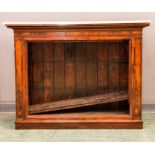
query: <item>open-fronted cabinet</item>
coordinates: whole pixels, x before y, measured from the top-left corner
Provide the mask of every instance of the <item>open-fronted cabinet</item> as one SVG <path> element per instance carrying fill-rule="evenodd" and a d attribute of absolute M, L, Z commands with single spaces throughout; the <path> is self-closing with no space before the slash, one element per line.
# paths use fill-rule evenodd
<path fill-rule="evenodd" d="M 141 77 L 142 37 L 142 28 L 149 25 L 149 22 L 124 22 L 72 23 L 6 23 L 7 27 L 14 29 L 15 47 L 16 77 L 16 129 L 35 129 L 58 128 L 142 128 L 143 124 L 141 116 Z"/>

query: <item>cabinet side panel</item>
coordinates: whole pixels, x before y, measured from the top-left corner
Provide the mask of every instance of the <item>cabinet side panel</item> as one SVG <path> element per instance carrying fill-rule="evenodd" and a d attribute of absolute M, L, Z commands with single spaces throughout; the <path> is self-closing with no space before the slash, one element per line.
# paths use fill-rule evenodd
<path fill-rule="evenodd" d="M 131 49 L 130 47 L 129 64 L 129 94 L 130 112 L 131 116 L 135 119 L 141 119 L 141 66 L 142 48 L 141 39 L 135 39 L 133 38 L 130 43 Z"/>
<path fill-rule="evenodd" d="M 28 59 L 27 50 L 27 46 L 26 42 L 21 39 L 16 39 L 15 37 L 15 59 L 16 77 L 16 117 L 19 118 L 25 118 L 28 113 L 28 77 L 27 73 L 28 69 L 27 70 Z"/>
<path fill-rule="evenodd" d="M 120 79 L 119 78 L 120 82 L 119 80 L 120 85 L 120 89 L 123 90 L 127 91 L 128 89 L 128 74 L 129 70 L 128 72 L 129 60 L 128 61 L 129 57 L 129 41 L 123 41 L 123 45 L 121 42 L 120 45 L 120 69 L 119 73 Z M 126 101 L 120 102 L 119 107 L 120 110 L 127 110 L 128 113 L 129 111 L 129 107 L 128 100 Z"/>

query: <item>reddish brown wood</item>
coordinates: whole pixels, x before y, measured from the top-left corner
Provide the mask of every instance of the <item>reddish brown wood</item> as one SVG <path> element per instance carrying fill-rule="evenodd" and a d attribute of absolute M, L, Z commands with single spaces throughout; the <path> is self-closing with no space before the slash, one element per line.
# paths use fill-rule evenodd
<path fill-rule="evenodd" d="M 23 121 L 18 123 L 17 121 L 16 124 L 16 129 L 49 129 L 87 129 L 85 128 L 92 129 L 125 129 L 142 129 L 143 127 L 143 122 L 138 120 L 139 121 L 116 121 L 110 120 L 112 121 L 105 121 L 107 122 L 102 121 L 98 122 L 94 121 L 95 122 L 90 121 L 86 122 L 76 122 L 72 121 L 68 122 L 55 122 L 51 121 L 47 122 L 32 122 L 28 121 L 28 123 Z"/>
<path fill-rule="evenodd" d="M 108 89 L 108 43 L 106 42 L 98 42 L 98 65 L 97 63 L 98 67 L 98 77 L 97 82 L 98 80 L 98 87 L 97 85 L 98 91 L 99 94 L 105 93 L 108 93 L 109 92 Z M 105 105 L 98 105 L 98 108 L 101 109 L 107 109 L 108 111 L 108 106 L 107 104 Z"/>
<path fill-rule="evenodd" d="M 54 78 L 53 76 L 54 84 L 54 88 L 53 86 L 54 94 L 54 101 L 57 100 L 59 100 L 64 99 L 65 89 L 65 68 L 64 61 L 65 57 L 64 50 L 64 44 L 62 43 L 54 43 Z"/>
<path fill-rule="evenodd" d="M 141 78 L 142 34 L 142 28 L 149 25 L 149 22 L 143 23 L 124 23 L 102 24 L 75 24 L 63 25 L 41 24 L 5 24 L 9 27 L 14 29 L 15 39 L 16 78 L 16 128 L 20 129 L 41 128 L 142 128 L 141 107 Z M 71 114 L 63 113 L 65 114 L 37 115 L 30 115 L 30 106 L 40 103 L 59 101 L 65 99 L 73 99 L 77 97 L 85 97 L 88 95 L 96 95 L 119 90 L 120 91 L 125 90 L 128 89 L 129 98 L 128 101 L 118 102 L 114 107 L 114 103 L 109 104 L 110 106 L 106 107 L 98 106 L 96 107 L 79 109 Z M 114 111 L 124 112 L 119 117 Z M 112 115 L 108 115 L 108 113 L 103 114 L 103 112 L 111 110 Z M 102 113 L 97 114 L 100 110 Z M 129 113 L 125 112 L 129 109 Z M 92 111 L 91 115 L 88 111 Z"/>
<path fill-rule="evenodd" d="M 76 78 L 75 82 L 76 80 L 75 86 L 76 84 L 76 97 L 81 97 L 86 96 L 87 91 L 86 90 L 86 69 L 87 71 L 86 64 L 86 44 L 83 42 L 78 42 L 77 44 L 76 42 L 76 47 L 75 52 L 76 50 L 76 55 L 75 59 L 76 59 L 75 65 L 76 69 Z"/>
<path fill-rule="evenodd" d="M 32 94 L 30 97 L 31 103 L 32 104 L 40 103 L 44 102 L 44 84 L 43 80 L 44 82 L 43 67 L 44 67 L 43 62 L 43 48 L 42 44 L 36 43 L 34 43 L 33 46 L 31 44 L 31 51 L 29 51 L 30 53 L 29 58 L 30 62 L 29 62 L 31 65 L 31 67 L 29 67 L 31 71 L 31 75 L 29 72 L 30 76 L 29 77 L 30 79 L 29 84 L 30 90 Z"/>
<path fill-rule="evenodd" d="M 53 74 L 54 70 L 53 72 L 54 68 L 53 61 L 53 44 L 49 43 L 44 43 L 43 46 L 43 50 L 42 48 L 43 52 L 43 76 L 42 74 L 43 78 L 43 94 L 44 102 L 49 102 L 53 100 L 54 96 L 53 83 L 54 83 Z"/>
<path fill-rule="evenodd" d="M 28 75 L 27 77 L 28 69 L 28 59 L 27 46 L 26 42 L 22 39 L 15 39 L 15 61 L 16 67 L 15 65 L 16 73 L 16 106 L 16 113 L 17 118 L 23 118 L 27 117 L 28 113 L 28 96 L 29 98 L 28 91 Z"/>
<path fill-rule="evenodd" d="M 97 43 L 93 42 L 91 43 L 86 43 L 86 83 L 87 95 L 92 95 L 96 94 L 97 90 Z"/>
<path fill-rule="evenodd" d="M 108 47 L 108 43 L 106 42 L 99 42 L 98 45 L 98 89 L 99 93 L 107 93 L 108 91 L 108 49 L 107 51 Z"/>
<path fill-rule="evenodd" d="M 109 87 L 108 91 L 111 92 L 120 91 L 118 90 L 122 88 L 119 87 L 119 82 L 120 76 L 119 72 L 120 68 L 120 60 L 119 56 L 120 54 L 119 45 L 119 41 L 117 44 L 114 42 L 110 42 L 108 45 L 108 87 Z M 112 109 L 117 110 L 118 102 L 117 102 L 113 104 L 109 103 L 109 109 L 114 108 Z M 124 73 L 127 74 L 127 72 Z"/>
<path fill-rule="evenodd" d="M 65 98 L 74 98 L 75 96 L 75 44 L 73 43 L 65 43 Z"/>
<path fill-rule="evenodd" d="M 104 104 L 111 102 L 123 101 L 128 99 L 128 93 L 126 92 L 117 92 L 113 93 L 109 93 L 102 95 L 97 95 L 88 97 L 78 98 L 73 99 L 65 100 L 54 102 L 44 103 L 30 106 L 30 114 L 32 114 L 44 112 L 50 112 L 60 110 L 66 109 L 70 109 L 80 107 L 93 105 Z"/>
<path fill-rule="evenodd" d="M 129 58 L 129 91 L 129 97 L 130 109 L 130 113 L 134 120 L 135 119 L 141 119 L 141 89 L 142 75 L 141 77 L 142 71 L 142 48 L 141 39 L 138 39 L 133 37 L 131 41 L 130 40 L 131 49 L 130 47 Z"/>
<path fill-rule="evenodd" d="M 119 45 L 120 51 L 120 61 L 122 61 L 122 62 L 119 68 L 119 74 L 120 78 L 119 81 L 119 85 L 122 91 L 123 90 L 127 90 L 128 88 L 128 78 L 129 74 L 126 74 L 126 72 L 129 73 L 128 69 L 129 63 L 129 42 L 124 41 L 124 46 L 120 45 L 122 44 Z M 127 106 L 128 112 L 129 110 L 129 105 L 128 100 L 125 107 L 124 105 L 125 104 L 121 102 L 118 107 L 120 109 L 126 109 Z"/>
<path fill-rule="evenodd" d="M 96 120 L 102 120 L 106 121 L 111 120 L 132 120 L 132 119 L 127 113 L 123 112 L 116 111 L 114 112 L 101 112 L 103 111 L 97 112 L 92 111 L 88 112 L 77 112 L 63 113 L 59 114 L 61 113 L 45 114 L 40 115 L 36 114 L 30 115 L 28 116 L 26 121 L 28 121 L 28 119 L 31 119 L 32 122 L 34 118 L 36 122 L 37 119 L 41 119 L 39 120 L 42 121 L 45 119 L 47 120 L 50 119 L 50 120 L 54 118 L 58 121 L 63 120 L 67 121 L 76 120 L 78 119 L 79 121 L 90 120 L 91 120 L 91 119 L 95 121 Z"/>

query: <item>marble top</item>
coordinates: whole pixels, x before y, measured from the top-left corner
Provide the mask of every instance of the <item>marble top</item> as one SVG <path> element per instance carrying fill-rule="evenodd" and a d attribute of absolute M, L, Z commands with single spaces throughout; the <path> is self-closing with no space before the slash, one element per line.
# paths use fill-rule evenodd
<path fill-rule="evenodd" d="M 128 20 L 124 21 L 60 21 L 44 22 L 1 22 L 1 24 L 8 25 L 30 25 L 28 24 L 35 25 L 68 25 L 72 24 L 70 25 L 77 24 L 75 25 L 80 24 L 121 24 L 125 23 L 123 24 L 127 23 L 125 24 L 130 23 L 128 24 L 133 23 L 149 23 L 152 21 L 150 20 Z"/>

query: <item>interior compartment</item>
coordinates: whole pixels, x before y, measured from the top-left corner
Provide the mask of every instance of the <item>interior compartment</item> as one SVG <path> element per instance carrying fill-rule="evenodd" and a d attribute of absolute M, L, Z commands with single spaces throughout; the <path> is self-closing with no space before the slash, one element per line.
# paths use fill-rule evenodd
<path fill-rule="evenodd" d="M 128 94 L 128 67 L 129 43 L 126 39 L 121 41 L 63 41 L 41 42 L 34 42 L 28 43 L 28 50 L 29 92 L 29 106 L 44 104 L 51 102 L 73 99 L 103 94 L 109 94 L 107 93 L 126 91 Z M 57 110 L 52 112 L 45 112 L 51 114 L 55 113 L 92 112 L 119 112 L 128 113 L 129 111 L 128 99 L 124 99 L 126 100 L 120 101 L 111 102 L 104 104 L 100 104 L 74 108 L 70 109 Z M 42 112 L 37 114 L 43 114 Z"/>

